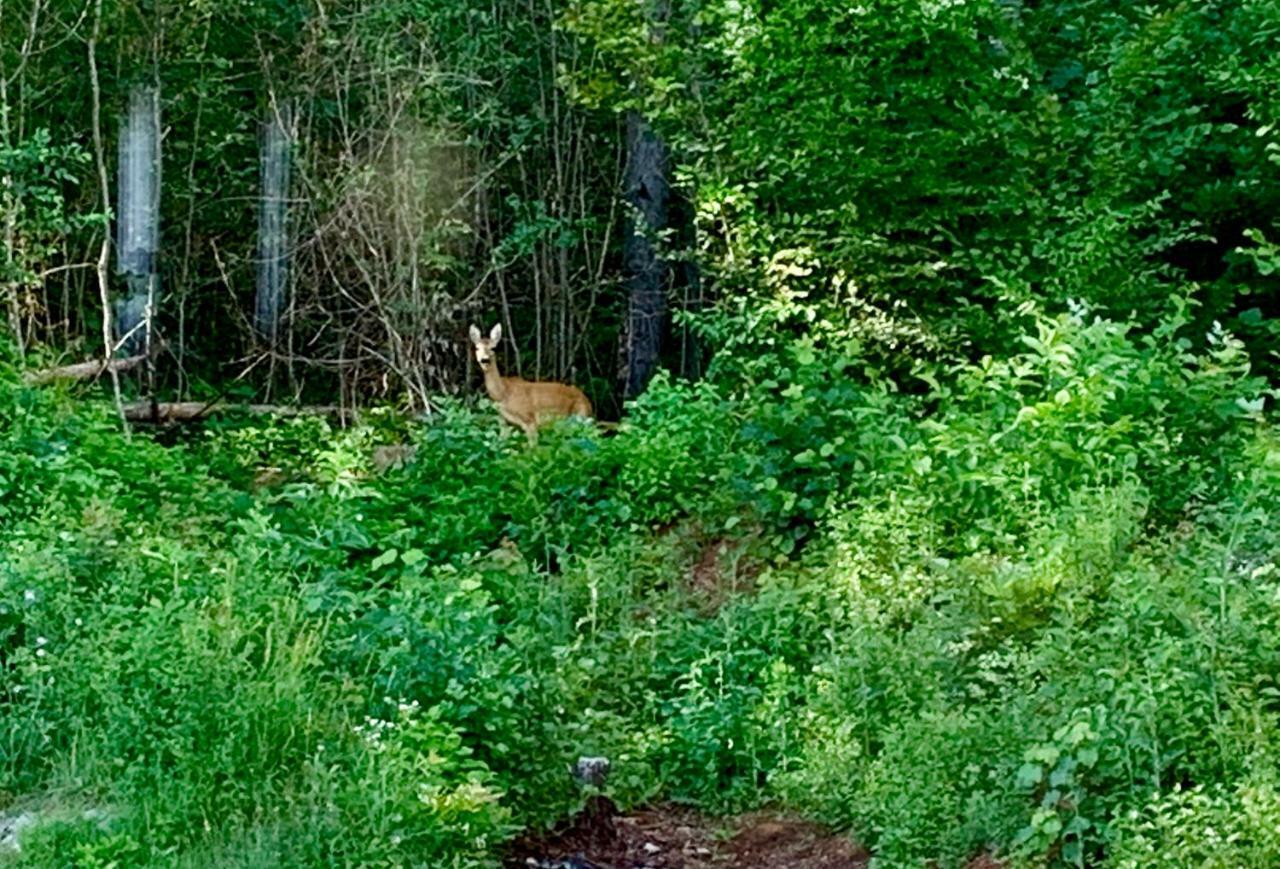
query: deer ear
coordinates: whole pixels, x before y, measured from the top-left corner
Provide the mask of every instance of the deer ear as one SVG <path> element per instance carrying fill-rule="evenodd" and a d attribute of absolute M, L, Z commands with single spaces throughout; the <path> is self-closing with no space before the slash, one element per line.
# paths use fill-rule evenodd
<path fill-rule="evenodd" d="M 478 343 L 481 339 L 481 334 L 479 329 L 475 325 L 471 325 L 469 330 L 470 340 L 474 343 Z"/>
<path fill-rule="evenodd" d="M 500 323 L 494 326 L 490 334 L 490 340 L 493 344 L 497 344 L 500 341 L 502 333 L 502 327 Z"/>

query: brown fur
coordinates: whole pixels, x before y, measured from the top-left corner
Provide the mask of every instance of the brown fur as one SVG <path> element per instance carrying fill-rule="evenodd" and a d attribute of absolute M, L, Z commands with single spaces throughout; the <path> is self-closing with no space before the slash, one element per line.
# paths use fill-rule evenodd
<path fill-rule="evenodd" d="M 575 386 L 549 381 L 531 381 L 515 377 L 504 377 L 500 374 L 494 349 L 501 337 L 501 325 L 496 325 L 486 339 L 474 325 L 470 327 L 470 336 L 478 363 L 483 371 L 487 394 L 496 404 L 502 418 L 524 431 L 531 442 L 535 442 L 538 427 L 554 419 L 572 416 L 591 418 L 593 414 L 592 405 L 584 393 Z"/>

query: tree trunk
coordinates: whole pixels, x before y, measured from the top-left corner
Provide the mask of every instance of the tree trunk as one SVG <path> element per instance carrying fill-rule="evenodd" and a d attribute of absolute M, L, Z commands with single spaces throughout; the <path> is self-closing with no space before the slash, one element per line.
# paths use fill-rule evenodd
<path fill-rule="evenodd" d="M 628 162 L 625 177 L 625 196 L 630 207 L 624 244 L 624 268 L 629 301 L 623 346 L 623 394 L 625 399 L 634 398 L 644 390 L 657 367 L 667 313 L 668 266 L 659 256 L 657 247 L 658 235 L 667 227 L 670 190 L 668 175 L 669 156 L 665 144 L 638 113 L 630 112 L 627 119 Z"/>
<path fill-rule="evenodd" d="M 255 316 L 255 326 L 260 338 L 270 346 L 277 344 L 281 313 L 283 308 L 288 278 L 288 202 L 291 166 L 292 108 L 288 101 L 272 102 L 263 125 L 261 148 L 261 198 L 259 210 L 258 253 Z"/>
<path fill-rule="evenodd" d="M 95 0 L 92 28 L 87 45 L 87 50 L 92 100 L 92 132 L 94 147 L 94 160 L 98 177 L 100 201 L 104 212 L 108 209 L 110 201 L 109 185 L 102 131 L 101 114 L 102 94 L 96 53 L 101 31 L 103 0 Z M 113 328 L 108 279 L 110 247 L 110 226 L 104 221 L 102 238 L 96 263 L 96 274 L 101 306 L 104 362 L 108 364 L 113 354 Z M 123 408 L 119 373 L 113 368 L 109 368 L 115 404 L 125 436 L 129 438 L 129 425 Z"/>
<path fill-rule="evenodd" d="M 159 232 L 160 181 L 161 160 L 160 156 L 159 93 L 154 87 L 139 85 L 130 90 L 129 108 L 121 129 L 118 155 L 117 266 L 126 283 L 128 295 L 116 303 L 115 314 L 117 332 L 116 343 L 128 356 L 144 354 L 148 351 L 159 289 L 157 267 Z"/>

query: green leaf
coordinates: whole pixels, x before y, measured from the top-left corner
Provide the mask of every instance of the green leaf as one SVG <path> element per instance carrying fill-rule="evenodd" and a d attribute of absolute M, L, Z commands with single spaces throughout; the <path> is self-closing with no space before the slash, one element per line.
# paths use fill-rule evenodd
<path fill-rule="evenodd" d="M 399 555 L 398 549 L 392 548 L 385 551 L 374 558 L 371 564 L 372 569 L 376 570 L 387 566 L 395 562 Z"/>
<path fill-rule="evenodd" d="M 1044 774 L 1043 769 L 1040 765 L 1031 763 L 1024 763 L 1017 771 L 1015 778 L 1017 787 L 1028 790 L 1033 788 L 1039 784 L 1043 780 Z"/>

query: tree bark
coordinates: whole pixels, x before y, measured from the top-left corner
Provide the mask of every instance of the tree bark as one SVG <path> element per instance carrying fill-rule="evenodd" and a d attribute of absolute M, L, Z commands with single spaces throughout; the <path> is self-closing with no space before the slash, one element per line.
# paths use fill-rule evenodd
<path fill-rule="evenodd" d="M 627 142 L 628 160 L 625 175 L 625 196 L 630 207 L 624 244 L 624 266 L 628 296 L 628 314 L 624 333 L 622 377 L 624 399 L 633 398 L 643 392 L 658 365 L 667 314 L 667 288 L 669 269 L 657 252 L 658 235 L 667 227 L 670 194 L 668 149 L 665 144 L 644 118 L 634 111 L 627 116 Z"/>

